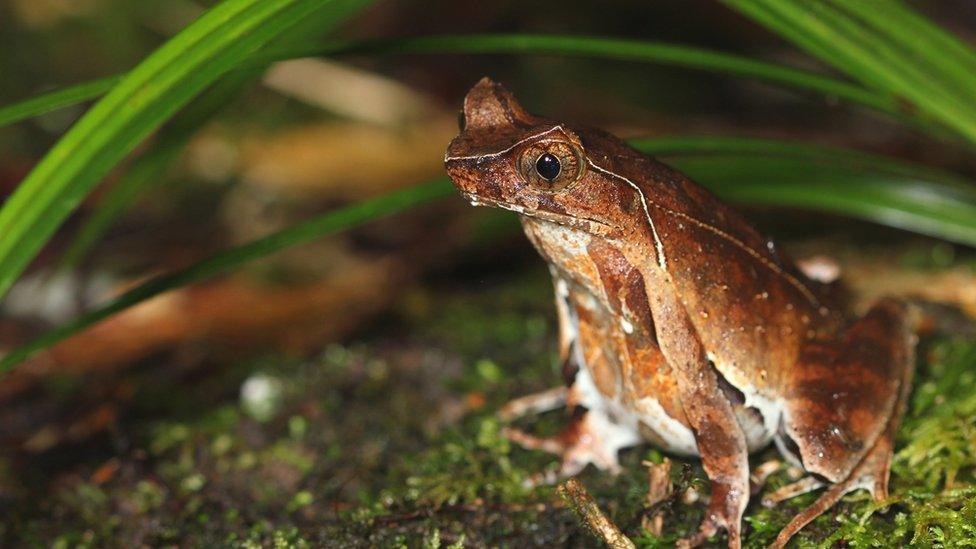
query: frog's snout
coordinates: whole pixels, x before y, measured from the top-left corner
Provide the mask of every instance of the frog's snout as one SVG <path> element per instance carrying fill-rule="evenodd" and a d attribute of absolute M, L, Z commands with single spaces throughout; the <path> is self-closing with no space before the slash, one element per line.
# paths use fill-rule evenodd
<path fill-rule="evenodd" d="M 454 150 L 455 139 L 448 148 L 445 157 L 445 168 L 454 185 L 463 193 L 475 193 L 476 187 L 473 178 L 469 159 L 459 157 Z"/>

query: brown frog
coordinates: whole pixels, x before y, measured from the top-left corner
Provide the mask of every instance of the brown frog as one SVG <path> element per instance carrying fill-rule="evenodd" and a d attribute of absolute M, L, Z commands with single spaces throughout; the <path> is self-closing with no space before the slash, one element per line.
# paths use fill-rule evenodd
<path fill-rule="evenodd" d="M 677 455 L 700 456 L 711 483 L 710 503 L 700 530 L 683 543 L 695 546 L 724 528 L 730 547 L 740 547 L 741 518 L 751 495 L 748 455 L 774 441 L 785 458 L 812 475 L 798 484 L 795 492 L 829 485 L 821 497 L 783 529 L 773 546 L 779 546 L 850 491 L 866 487 L 878 500 L 886 497 L 893 436 L 904 410 L 914 368 L 914 315 L 897 299 L 881 299 L 861 319 L 848 319 L 829 286 L 806 275 L 731 208 L 680 173 L 640 153 L 610 134 L 529 115 L 502 85 L 483 78 L 464 99 L 461 134 L 450 143 L 444 162 L 456 186 L 471 203 L 517 211 L 528 237 L 551 268 L 555 288 L 564 371 L 569 386 L 517 401 L 504 412 L 510 415 L 567 405 L 574 410 L 572 422 L 559 437 L 539 438 L 512 429 L 509 436 L 526 446 L 562 455 L 561 476 L 573 475 L 590 463 L 602 469 L 618 470 L 618 450 L 647 441 Z"/>

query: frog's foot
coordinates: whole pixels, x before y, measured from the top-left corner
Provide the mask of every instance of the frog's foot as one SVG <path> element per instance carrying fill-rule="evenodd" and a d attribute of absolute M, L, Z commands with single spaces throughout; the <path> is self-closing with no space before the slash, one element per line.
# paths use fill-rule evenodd
<path fill-rule="evenodd" d="M 574 414 L 569 424 L 558 435 L 550 437 L 537 437 L 517 428 L 505 428 L 502 433 L 510 440 L 529 450 L 540 450 L 560 456 L 561 462 L 558 471 L 551 471 L 533 476 L 527 483 L 531 486 L 556 483 L 563 479 L 576 475 L 591 463 L 601 470 L 607 470 L 614 474 L 619 473 L 621 469 L 617 457 L 618 448 L 609 447 L 604 444 L 601 433 L 594 428 L 591 412 L 583 410 Z"/>
<path fill-rule="evenodd" d="M 750 475 L 750 491 L 753 496 L 761 491 L 769 477 L 782 467 L 782 461 L 777 459 L 770 459 L 755 468 Z"/>
<path fill-rule="evenodd" d="M 525 416 L 541 414 L 565 406 L 569 389 L 562 386 L 517 398 L 506 403 L 498 412 L 498 417 L 504 422 L 511 422 Z M 523 447 L 530 450 L 540 450 L 557 455 L 566 456 L 569 450 L 567 443 L 567 433 L 573 429 L 571 425 L 558 435 L 551 437 L 539 437 L 514 427 L 505 427 L 502 432 L 505 437 Z M 532 486 L 547 484 L 554 484 L 562 478 L 571 476 L 577 472 L 564 460 L 560 472 L 550 471 L 532 477 L 527 481 L 527 485 Z"/>
<path fill-rule="evenodd" d="M 745 506 L 746 498 L 736 485 L 748 485 L 732 479 L 729 483 L 712 481 L 712 493 L 706 513 L 697 533 L 691 536 L 678 540 L 676 546 L 680 548 L 691 548 L 704 544 L 723 529 L 727 534 L 729 549 L 739 549 L 741 545 L 741 519 Z"/>
<path fill-rule="evenodd" d="M 795 516 L 791 521 L 778 535 L 775 541 L 770 545 L 770 549 L 779 549 L 784 547 L 791 537 L 809 523 L 835 505 L 845 494 L 862 488 L 870 490 L 874 498 L 879 501 L 886 499 L 888 495 L 887 487 L 892 451 L 892 437 L 894 433 L 894 428 L 887 431 L 846 479 L 829 487 L 816 502 Z"/>
<path fill-rule="evenodd" d="M 562 457 L 559 470 L 536 475 L 527 482 L 531 486 L 555 483 L 562 479 L 576 475 L 591 463 L 599 469 L 618 474 L 621 469 L 617 456 L 620 449 L 639 443 L 638 433 L 612 422 L 608 415 L 597 409 L 592 411 L 577 405 L 569 424 L 558 435 L 551 437 L 538 437 L 516 428 L 507 428 L 502 432 L 507 438 L 527 449 L 545 451 Z"/>

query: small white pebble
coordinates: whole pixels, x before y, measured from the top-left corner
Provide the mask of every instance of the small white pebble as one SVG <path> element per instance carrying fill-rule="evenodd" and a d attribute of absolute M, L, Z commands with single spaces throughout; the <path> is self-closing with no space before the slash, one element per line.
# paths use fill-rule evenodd
<path fill-rule="evenodd" d="M 241 406 L 246 413 L 255 419 L 263 422 L 272 419 L 280 408 L 282 397 L 282 384 L 277 378 L 264 374 L 256 374 L 249 377 L 241 386 Z"/>

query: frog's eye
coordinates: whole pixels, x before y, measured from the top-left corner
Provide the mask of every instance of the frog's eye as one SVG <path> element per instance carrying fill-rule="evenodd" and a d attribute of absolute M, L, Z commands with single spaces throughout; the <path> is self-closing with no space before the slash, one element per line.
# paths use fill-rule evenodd
<path fill-rule="evenodd" d="M 560 142 L 545 142 L 531 145 L 524 150 L 519 158 L 518 167 L 520 173 L 527 183 L 541 190 L 552 192 L 564 190 L 579 179 L 582 174 L 582 160 L 580 150 L 570 143 Z"/>
<path fill-rule="evenodd" d="M 561 171 L 560 160 L 550 153 L 547 152 L 540 156 L 536 162 L 536 171 L 539 176 L 548 181 L 554 181 L 558 176 Z"/>

